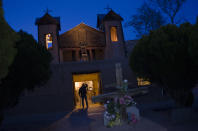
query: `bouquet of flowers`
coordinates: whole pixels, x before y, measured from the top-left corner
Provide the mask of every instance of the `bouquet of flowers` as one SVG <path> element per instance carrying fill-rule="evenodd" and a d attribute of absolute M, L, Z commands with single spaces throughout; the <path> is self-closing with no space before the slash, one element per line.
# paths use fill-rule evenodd
<path fill-rule="evenodd" d="M 128 107 L 134 105 L 136 105 L 136 103 L 132 97 L 128 95 L 125 95 L 125 96 L 117 98 L 115 98 L 115 100 L 119 109 L 121 106 L 124 107 Z"/>
<path fill-rule="evenodd" d="M 112 127 L 116 125 L 119 125 L 120 123 L 120 116 L 119 111 L 116 107 L 116 103 L 113 102 L 115 101 L 110 100 L 112 101 L 106 101 L 108 102 L 104 105 L 106 110 L 104 113 L 105 126 L 106 125 L 108 127 Z"/>
<path fill-rule="evenodd" d="M 124 80 L 121 87 L 118 88 L 120 89 L 119 93 L 116 98 L 114 98 L 110 100 L 104 105 L 106 110 L 104 114 L 104 120 L 105 126 L 110 127 L 117 125 L 119 125 L 124 122 L 128 120 L 132 121 L 134 123 L 138 122 L 137 121 L 135 114 L 131 114 L 127 112 L 127 107 L 128 109 L 132 106 L 135 106 L 136 104 L 134 100 L 131 96 L 129 96 L 127 91 L 128 87 L 128 81 L 126 80 Z"/>
<path fill-rule="evenodd" d="M 106 117 L 108 121 L 114 121 L 116 117 L 116 115 L 114 114 L 110 114 L 109 112 L 105 111 L 104 115 L 105 119 Z"/>

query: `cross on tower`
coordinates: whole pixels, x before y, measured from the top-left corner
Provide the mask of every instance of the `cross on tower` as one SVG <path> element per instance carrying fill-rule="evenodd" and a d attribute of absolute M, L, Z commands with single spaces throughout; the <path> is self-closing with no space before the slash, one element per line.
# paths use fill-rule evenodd
<path fill-rule="evenodd" d="M 107 7 L 103 9 L 107 10 L 108 13 L 109 11 L 113 9 L 109 7 L 111 6 L 107 5 Z"/>
<path fill-rule="evenodd" d="M 47 9 L 43 11 L 46 13 L 52 12 L 52 10 L 49 10 L 47 7 Z"/>

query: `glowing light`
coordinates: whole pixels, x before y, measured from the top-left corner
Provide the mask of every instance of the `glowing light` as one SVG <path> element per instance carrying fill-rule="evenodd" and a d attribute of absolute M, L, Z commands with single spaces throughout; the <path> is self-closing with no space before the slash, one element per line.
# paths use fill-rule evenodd
<path fill-rule="evenodd" d="M 75 82 L 75 87 L 80 87 L 81 86 L 79 82 Z"/>
<path fill-rule="evenodd" d="M 138 86 L 144 86 L 152 84 L 150 83 L 152 82 L 147 81 L 149 80 L 145 80 L 142 78 L 137 78 L 138 84 Z"/>
<path fill-rule="evenodd" d="M 83 81 L 81 82 L 75 82 L 75 90 L 78 91 L 80 87 L 81 87 L 83 83 L 86 83 L 88 85 L 88 89 L 92 89 L 93 87 L 93 81 Z"/>
<path fill-rule="evenodd" d="M 46 48 L 49 49 L 53 47 L 53 43 L 52 36 L 51 34 L 46 34 Z"/>
<path fill-rule="evenodd" d="M 111 41 L 113 42 L 117 42 L 118 40 L 117 34 L 117 30 L 116 27 L 111 27 L 111 31 L 110 29 L 111 35 Z"/>
<path fill-rule="evenodd" d="M 89 107 L 94 107 L 99 105 L 99 103 L 93 103 L 92 100 L 92 96 L 96 96 L 100 94 L 100 80 L 99 73 L 92 73 L 88 74 L 79 74 L 73 75 L 74 87 L 74 95 L 75 107 L 78 108 L 82 108 L 81 99 L 79 95 L 79 90 L 83 83 L 86 83 L 88 85 L 87 92 L 87 98 L 89 105 Z"/>

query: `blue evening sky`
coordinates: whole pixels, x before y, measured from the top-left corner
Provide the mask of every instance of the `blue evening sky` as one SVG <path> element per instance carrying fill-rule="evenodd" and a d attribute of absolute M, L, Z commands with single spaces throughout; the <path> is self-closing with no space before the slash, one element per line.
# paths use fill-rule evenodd
<path fill-rule="evenodd" d="M 117 13 L 121 15 L 124 18 L 123 25 L 130 19 L 131 15 L 135 14 L 137 8 L 139 8 L 144 0 L 3 0 L 3 4 L 4 14 L 5 18 L 10 25 L 15 31 L 19 31 L 21 29 L 33 35 L 36 40 L 37 38 L 37 28 L 35 24 L 35 19 L 44 15 L 44 11 L 48 8 L 53 11 L 49 13 L 53 16 L 61 16 L 61 33 L 65 32 L 70 29 L 82 22 L 95 28 L 96 26 L 97 14 L 106 13 L 105 7 L 108 5 Z M 180 13 L 179 16 L 186 19 L 191 23 L 195 23 L 196 19 L 198 15 L 198 0 L 187 0 Z M 131 27 L 123 27 L 124 31 L 125 39 L 128 40 L 136 39 L 136 35 Z"/>

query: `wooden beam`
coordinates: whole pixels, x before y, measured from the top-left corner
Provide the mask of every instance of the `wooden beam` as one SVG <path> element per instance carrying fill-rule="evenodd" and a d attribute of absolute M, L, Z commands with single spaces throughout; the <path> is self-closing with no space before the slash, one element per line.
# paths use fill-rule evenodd
<path fill-rule="evenodd" d="M 97 96 L 93 96 L 92 99 L 92 100 L 94 103 L 99 102 L 103 102 L 108 99 L 110 99 L 124 95 L 120 92 L 122 91 L 116 91 L 118 92 L 113 92 L 105 94 L 102 94 Z M 147 94 L 148 92 L 148 87 L 141 87 L 143 88 L 139 88 L 129 89 L 126 94 L 131 96 L 135 96 Z"/>

